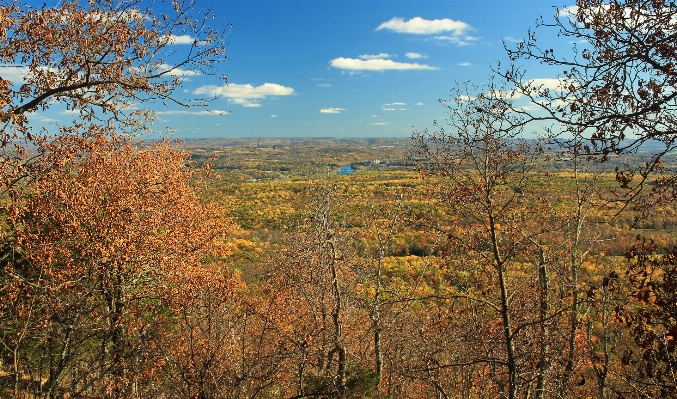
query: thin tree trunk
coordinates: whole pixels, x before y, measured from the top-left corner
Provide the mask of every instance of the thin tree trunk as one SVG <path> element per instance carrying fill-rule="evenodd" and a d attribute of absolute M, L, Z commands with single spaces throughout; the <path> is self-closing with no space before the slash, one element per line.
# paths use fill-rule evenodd
<path fill-rule="evenodd" d="M 332 319 L 334 326 L 334 346 L 333 351 L 338 354 L 338 360 L 336 377 L 336 389 L 338 397 L 341 398 L 345 395 L 346 388 L 345 384 L 346 368 L 346 349 L 343 341 L 342 332 L 342 302 L 338 276 L 336 252 L 334 244 L 330 242 L 331 250 L 331 257 L 330 269 L 331 274 L 334 305 L 332 313 Z"/>
<path fill-rule="evenodd" d="M 539 365 L 539 373 L 537 381 L 536 394 L 536 399 L 543 399 L 545 391 L 546 375 L 548 371 L 548 359 L 549 339 L 548 324 L 546 321 L 548 313 L 549 287 L 547 272 L 547 267 L 543 247 L 539 247 L 539 282 L 541 286 L 540 315 L 541 341 Z"/>
<path fill-rule="evenodd" d="M 508 399 L 515 399 L 517 388 L 516 372 L 517 372 L 515 351 L 512 330 L 512 326 L 509 307 L 509 297 L 507 283 L 505 279 L 504 263 L 500 252 L 496 228 L 496 223 L 491 212 L 488 215 L 491 238 L 491 242 L 501 295 L 501 315 L 504 333 L 505 347 L 507 354 L 507 360 L 506 364 L 509 376 Z"/>
<path fill-rule="evenodd" d="M 577 355 L 576 346 L 578 336 L 579 322 L 578 316 L 579 310 L 579 297 L 578 280 L 579 256 L 578 252 L 580 243 L 581 232 L 584 220 L 583 205 L 584 200 L 581 195 L 580 179 L 579 175 L 578 156 L 577 152 L 573 156 L 576 190 L 576 198 L 577 204 L 575 222 L 576 220 L 576 226 L 573 239 L 570 261 L 570 272 L 572 292 L 572 301 L 570 317 L 570 332 L 568 346 L 568 356 L 565 370 L 564 381 L 567 386 L 574 369 Z"/>
<path fill-rule="evenodd" d="M 374 345 L 375 365 L 375 369 L 377 376 L 377 390 L 380 390 L 382 375 L 383 354 L 381 348 L 381 335 L 380 312 L 381 277 L 382 271 L 382 265 L 385 251 L 383 241 L 379 232 L 378 236 L 379 240 L 379 256 L 376 274 L 375 293 L 373 304 L 370 315 L 374 332 Z"/>

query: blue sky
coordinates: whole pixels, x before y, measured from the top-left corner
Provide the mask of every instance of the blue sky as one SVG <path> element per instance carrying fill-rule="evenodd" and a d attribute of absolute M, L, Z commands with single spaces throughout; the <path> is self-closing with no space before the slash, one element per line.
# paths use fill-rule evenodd
<path fill-rule="evenodd" d="M 474 1 L 468 0 L 340 0 L 246 0 L 228 1 L 196 0 L 196 8 L 211 8 L 215 16 L 214 27 L 221 28 L 228 23 L 235 24 L 227 38 L 228 61 L 220 65 L 220 73 L 228 76 L 228 87 L 213 77 L 203 75 L 189 76 L 182 89 L 186 96 L 215 95 L 220 96 L 210 105 L 216 114 L 207 114 L 175 107 L 157 107 L 160 119 L 152 128 L 159 133 L 170 127 L 178 138 L 211 137 L 377 137 L 410 136 L 413 129 L 422 130 L 445 117 L 445 110 L 436 100 L 447 98 L 455 82 L 471 81 L 482 82 L 489 78 L 491 65 L 508 61 L 501 41 L 509 43 L 525 36 L 540 15 L 552 21 L 555 6 L 565 6 L 572 3 L 551 3 L 547 0 Z M 547 78 L 536 64 L 529 72 L 532 78 Z"/>

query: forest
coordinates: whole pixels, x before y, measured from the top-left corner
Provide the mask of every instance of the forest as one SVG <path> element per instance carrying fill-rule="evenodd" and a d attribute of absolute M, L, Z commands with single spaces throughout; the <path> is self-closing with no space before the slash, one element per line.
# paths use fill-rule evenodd
<path fill-rule="evenodd" d="M 195 14 L 190 1 L 174 0 L 167 14 L 156 14 L 141 1 L 65 0 L 56 8 L 32 8 L 18 1 L 0 0 L 0 60 L 6 64 L 20 62 L 30 70 L 21 83 L 0 78 L 0 219 L 0 398 L 509 398 L 673 398 L 677 396 L 677 164 L 674 157 L 677 137 L 677 3 L 659 0 L 580 0 L 570 17 L 544 22 L 514 47 L 505 44 L 509 64 L 497 65 L 489 82 L 458 83 L 441 103 L 447 118 L 406 138 L 138 140 L 158 115 L 132 104 L 161 101 L 206 108 L 210 102 L 188 104 L 178 96 L 183 79 L 161 59 L 176 36 L 188 34 L 196 39 L 177 68 L 216 74 L 226 55 L 224 33 L 205 26 L 210 13 Z M 585 39 L 591 46 L 564 59 L 535 40 L 541 30 L 553 30 L 565 38 Z M 76 112 L 72 123 L 53 132 L 34 128 L 35 115 L 57 104 Z M 524 77 L 533 62 L 564 69 L 555 87 Z M 351 165 L 356 173 L 338 177 L 342 165 Z M 516 106 L 516 98 L 528 98 L 532 107 Z"/>

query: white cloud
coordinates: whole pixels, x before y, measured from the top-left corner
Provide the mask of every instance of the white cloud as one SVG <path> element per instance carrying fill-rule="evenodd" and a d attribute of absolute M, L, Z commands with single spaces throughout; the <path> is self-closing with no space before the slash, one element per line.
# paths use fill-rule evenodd
<path fill-rule="evenodd" d="M 275 114 L 271 115 L 271 118 L 276 118 L 279 116 L 277 115 L 273 115 Z"/>
<path fill-rule="evenodd" d="M 429 56 L 418 53 L 412 52 L 408 52 L 404 55 L 408 58 L 412 59 L 429 58 L 427 57 Z"/>
<path fill-rule="evenodd" d="M 373 54 L 375 55 L 367 54 L 361 55 L 357 58 L 363 59 L 361 60 L 381 59 L 385 59 L 390 58 L 393 56 L 392 55 L 385 53 L 381 53 L 377 54 Z"/>
<path fill-rule="evenodd" d="M 473 44 L 472 42 L 476 41 L 479 38 L 473 36 L 465 35 L 444 35 L 442 36 L 435 36 L 435 39 L 442 41 L 447 41 L 451 43 L 455 44 L 459 46 L 464 46 Z"/>
<path fill-rule="evenodd" d="M 420 106 L 425 105 L 421 102 L 417 102 L 416 104 L 415 102 L 415 105 Z"/>
<path fill-rule="evenodd" d="M 190 44 L 192 45 L 197 40 L 189 35 L 175 35 L 171 34 L 167 36 L 168 42 L 170 44 L 175 45 Z"/>
<path fill-rule="evenodd" d="M 387 122 L 374 122 L 376 123 L 372 123 L 372 125 L 385 125 L 389 123 Z"/>
<path fill-rule="evenodd" d="M 5 65 L 1 65 L 0 68 L 0 77 L 5 80 L 11 81 L 14 84 L 21 84 L 26 76 L 29 74 L 29 68 L 21 66 Z"/>
<path fill-rule="evenodd" d="M 330 61 L 330 65 L 336 68 L 352 70 L 370 70 L 374 71 L 393 70 L 437 70 L 439 68 L 417 63 L 404 63 L 383 59 L 377 59 L 363 60 L 340 57 Z"/>
<path fill-rule="evenodd" d="M 156 67 L 158 68 L 157 73 L 162 73 L 166 72 L 166 75 L 175 76 L 185 77 L 190 76 L 200 75 L 201 74 L 197 71 L 186 70 L 164 63 L 161 64 Z"/>
<path fill-rule="evenodd" d="M 346 110 L 342 108 L 324 108 L 319 111 L 322 113 L 327 113 L 334 114 L 341 113 L 339 112 Z"/>
<path fill-rule="evenodd" d="M 27 78 L 32 74 L 27 66 L 15 65 L 0 64 L 0 78 L 11 82 L 15 85 L 19 85 L 23 84 L 25 78 Z M 58 75 L 58 70 L 54 68 L 38 67 L 41 71 L 50 72 L 54 73 Z"/>
<path fill-rule="evenodd" d="M 46 123 L 59 122 L 55 119 L 51 118 L 42 116 L 38 114 L 31 114 L 29 117 L 32 119 Z"/>
<path fill-rule="evenodd" d="M 568 104 L 564 101 L 560 99 L 554 99 L 556 100 L 548 101 L 543 100 L 541 101 L 536 101 L 536 103 L 540 104 L 546 107 L 546 108 L 550 108 L 567 105 Z"/>
<path fill-rule="evenodd" d="M 520 39 L 517 39 L 510 36 L 507 36 L 503 38 L 503 41 L 507 42 L 518 43 L 522 42 L 524 40 Z"/>
<path fill-rule="evenodd" d="M 466 23 L 461 21 L 456 21 L 449 19 L 426 20 L 420 17 L 416 17 L 406 21 L 402 18 L 395 17 L 390 20 L 379 25 L 375 30 L 387 29 L 399 33 L 422 34 L 438 34 L 444 32 L 453 32 L 454 35 L 460 35 L 473 28 Z"/>
<path fill-rule="evenodd" d="M 406 105 L 406 103 L 400 102 L 393 102 L 392 105 Z"/>
<path fill-rule="evenodd" d="M 242 105 L 245 107 L 257 107 L 261 106 L 260 101 L 268 97 L 275 96 L 286 96 L 294 93 L 294 89 L 290 87 L 286 87 L 278 84 L 270 83 L 266 83 L 255 87 L 250 84 L 228 84 L 221 86 L 211 85 L 199 87 L 192 93 L 213 96 L 222 96 L 228 98 L 229 102 Z"/>
<path fill-rule="evenodd" d="M 573 5 L 575 6 L 570 6 L 560 9 L 557 10 L 556 14 L 556 18 L 562 18 L 560 17 L 568 18 L 572 17 L 575 18 L 578 11 L 578 6 Z"/>
<path fill-rule="evenodd" d="M 519 110 L 526 111 L 533 111 L 538 110 L 538 107 L 531 105 L 526 105 L 518 108 Z"/>
<path fill-rule="evenodd" d="M 526 82 L 528 86 L 534 89 L 547 89 L 557 91 L 564 90 L 564 83 L 561 79 L 555 78 L 535 78 L 537 79 L 532 79 Z"/>
<path fill-rule="evenodd" d="M 156 65 L 150 65 L 130 68 L 134 71 L 143 74 L 153 75 L 156 74 L 163 74 L 171 76 L 176 76 L 185 78 L 191 76 L 200 75 L 200 72 L 196 71 L 182 69 L 164 62 Z"/>
<path fill-rule="evenodd" d="M 598 5 L 587 6 L 581 10 L 576 5 L 557 9 L 555 14 L 555 18 L 567 18 L 571 22 L 581 27 L 585 27 L 586 23 L 591 23 L 597 19 L 604 20 L 604 16 L 613 10 L 610 2 L 602 2 Z M 629 29 L 636 28 L 644 30 L 646 29 L 645 25 L 655 17 L 655 11 L 650 8 L 639 10 L 635 7 L 623 7 L 623 21 Z M 671 23 L 676 21 L 673 17 Z M 617 11 L 614 8 L 614 15 Z"/>
<path fill-rule="evenodd" d="M 170 110 L 168 111 L 158 111 L 157 114 L 162 115 L 185 115 L 208 116 L 221 116 L 228 115 L 229 111 L 217 110 L 205 110 L 199 111 L 177 110 Z"/>
<path fill-rule="evenodd" d="M 331 87 L 331 84 L 325 83 L 321 84 L 318 84 L 319 87 Z"/>
<path fill-rule="evenodd" d="M 383 108 L 384 111 L 394 111 L 397 109 L 393 108 Z"/>
<path fill-rule="evenodd" d="M 472 64 L 468 62 L 462 62 L 457 64 L 457 65 L 464 67 L 470 66 Z"/>

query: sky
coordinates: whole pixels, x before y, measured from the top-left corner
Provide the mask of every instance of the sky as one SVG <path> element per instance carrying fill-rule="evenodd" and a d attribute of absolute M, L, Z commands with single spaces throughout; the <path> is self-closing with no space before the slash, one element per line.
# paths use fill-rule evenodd
<path fill-rule="evenodd" d="M 444 120 L 446 112 L 437 100 L 449 98 L 451 88 L 459 81 L 487 82 L 491 75 L 491 67 L 508 61 L 503 44 L 514 45 L 542 15 L 546 21 L 553 19 L 554 6 L 565 7 L 573 2 L 546 0 L 278 0 L 196 0 L 196 8 L 211 8 L 214 15 L 211 25 L 219 29 L 227 28 L 227 62 L 220 64 L 218 73 L 228 77 L 227 84 L 209 75 L 188 76 L 181 89 L 185 96 L 219 96 L 210 105 L 211 113 L 182 109 L 176 106 L 153 105 L 159 116 L 152 129 L 160 133 L 170 127 L 178 138 L 235 137 L 402 137 L 432 127 L 433 120 Z M 546 73 L 535 64 L 529 71 L 530 78 L 547 78 Z"/>

